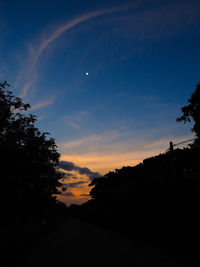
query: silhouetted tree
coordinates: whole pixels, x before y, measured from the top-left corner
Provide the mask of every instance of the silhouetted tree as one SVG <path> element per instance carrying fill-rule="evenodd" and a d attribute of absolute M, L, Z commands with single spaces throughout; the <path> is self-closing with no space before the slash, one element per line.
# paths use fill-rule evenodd
<path fill-rule="evenodd" d="M 198 142 L 199 145 L 200 141 L 199 143 L 200 138 L 200 83 L 196 85 L 196 89 L 195 90 L 192 94 L 190 99 L 188 99 L 189 104 L 188 105 L 181 108 L 183 114 L 181 117 L 177 118 L 177 122 L 184 121 L 184 123 L 189 122 L 190 122 L 192 118 L 194 122 L 194 125 L 192 129 L 193 133 L 194 131 L 197 138 L 196 144 Z"/>
<path fill-rule="evenodd" d="M 190 122 L 191 118 L 195 121 L 192 129 L 197 137 L 194 144 L 181 149 L 175 149 L 172 153 L 168 152 L 150 158 L 144 159 L 142 163 L 132 167 L 124 167 L 108 173 L 101 178 L 94 178 L 90 185 L 92 188 L 90 192 L 91 200 L 84 206 L 86 211 L 88 208 L 88 214 L 98 222 L 115 227 L 136 231 L 145 232 L 160 232 L 175 235 L 188 235 L 197 236 L 200 240 L 200 234 L 199 225 L 200 221 L 198 212 L 200 207 L 200 163 L 199 165 L 200 151 L 199 141 L 200 139 L 200 82 L 189 100 L 189 105 L 182 108 L 183 115 L 176 121 Z"/>
<path fill-rule="evenodd" d="M 57 202 L 55 195 L 58 191 L 58 187 L 61 185 L 59 181 L 61 175 L 57 169 L 60 154 L 56 150 L 57 147 L 53 138 L 47 139 L 47 132 L 42 133 L 35 126 L 36 119 L 33 115 L 25 113 L 30 108 L 30 104 L 24 104 L 21 98 L 13 96 L 12 92 L 7 89 L 9 84 L 5 81 L 4 83 L 0 83 L 0 162 L 1 166 L 0 173 L 1 179 L 0 183 L 1 187 L 0 197 L 1 213 L 3 210 L 7 213 L 18 212 L 24 213 L 44 211 L 48 207 L 55 206 Z"/>
<path fill-rule="evenodd" d="M 110 223 L 115 227 L 116 225 L 123 228 L 128 226 L 145 231 L 146 228 L 154 229 L 156 231 L 171 231 L 175 232 L 180 230 L 179 224 L 187 228 L 187 224 L 193 224 L 199 222 L 197 212 L 200 206 L 200 182 L 199 177 L 200 171 L 199 160 L 200 152 L 198 148 L 193 149 L 188 147 L 183 149 L 175 149 L 173 155 L 166 153 L 162 154 L 146 159 L 141 163 L 133 167 L 124 167 L 108 173 L 104 177 L 94 179 L 90 185 L 94 187 L 90 190 L 92 212 L 90 211 L 93 217 L 96 215 L 98 216 L 97 221 L 101 220 L 106 223 Z M 171 230 L 169 225 L 173 225 L 176 221 L 176 223 Z"/>

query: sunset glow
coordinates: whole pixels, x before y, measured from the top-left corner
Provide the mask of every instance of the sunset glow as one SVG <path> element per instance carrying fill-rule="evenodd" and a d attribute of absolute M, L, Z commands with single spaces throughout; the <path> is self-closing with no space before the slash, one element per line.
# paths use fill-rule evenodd
<path fill-rule="evenodd" d="M 61 155 L 60 159 L 65 166 L 63 182 L 68 189 L 57 197 L 68 205 L 74 203 L 79 204 L 88 200 L 90 189 L 88 185 L 96 175 L 100 176 L 124 166 L 134 166 L 146 158 L 165 152 L 169 146 L 170 139 L 176 143 L 193 137 L 190 131 L 190 125 L 177 124 L 176 119 L 180 114 L 181 108 L 185 103 L 199 79 L 200 45 L 200 2 L 195 0 L 143 1 L 129 0 L 93 1 L 92 6 L 90 1 L 52 1 L 37 3 L 35 1 L 15 0 L 10 5 L 9 1 L 0 1 L 1 13 L 0 21 L 1 33 L 1 44 L 0 81 L 7 80 L 16 95 L 22 97 L 24 102 L 31 104 L 30 113 L 34 114 L 37 118 L 36 126 L 42 131 L 49 132 L 54 139 L 58 147 L 58 151 Z"/>

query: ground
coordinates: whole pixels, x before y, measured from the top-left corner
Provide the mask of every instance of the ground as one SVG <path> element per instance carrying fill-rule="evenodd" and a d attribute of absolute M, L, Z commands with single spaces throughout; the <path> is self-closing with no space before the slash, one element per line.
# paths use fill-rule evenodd
<path fill-rule="evenodd" d="M 134 267 L 143 266 L 157 266 L 161 267 L 170 266 L 170 267 L 177 266 L 183 267 L 188 266 L 196 266 L 182 260 L 172 257 L 160 249 L 151 248 L 147 245 L 139 243 L 131 238 L 129 236 L 107 230 L 73 218 L 68 218 L 59 228 L 44 238 L 39 244 L 35 244 L 33 248 L 22 258 L 18 264 L 11 266 L 22 267 L 36 267 L 67 266 L 72 267 L 85 266 L 89 267 L 112 266 L 136 266 Z"/>

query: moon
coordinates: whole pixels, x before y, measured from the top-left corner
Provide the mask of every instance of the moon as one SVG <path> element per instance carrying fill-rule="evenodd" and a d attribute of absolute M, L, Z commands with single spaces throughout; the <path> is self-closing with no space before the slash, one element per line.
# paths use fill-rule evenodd
<path fill-rule="evenodd" d="M 84 74 L 87 76 L 90 74 L 87 72 Z"/>

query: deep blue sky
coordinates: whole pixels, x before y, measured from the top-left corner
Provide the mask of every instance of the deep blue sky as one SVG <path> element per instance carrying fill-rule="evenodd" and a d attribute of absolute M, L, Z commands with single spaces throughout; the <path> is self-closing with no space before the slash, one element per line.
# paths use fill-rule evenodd
<path fill-rule="evenodd" d="M 187 101 L 200 79 L 200 0 L 180 0 L 100 1 L 63 1 L 59 0 L 37 1 L 6 0 L 0 2 L 0 81 L 6 80 L 10 83 L 15 95 L 19 95 L 32 106 L 31 112 L 38 116 L 37 126 L 42 130 L 50 132 L 55 139 L 63 160 L 69 161 L 79 166 L 103 173 L 125 165 L 133 165 L 144 158 L 154 154 L 164 152 L 170 139 L 176 142 L 191 137 L 190 125 L 176 124 L 176 117 L 180 115 L 180 109 Z"/>

